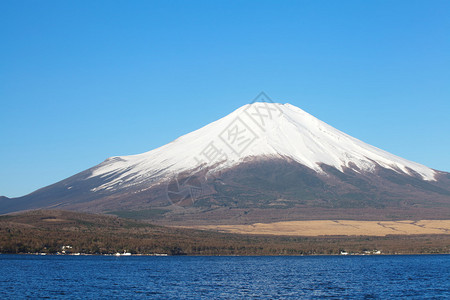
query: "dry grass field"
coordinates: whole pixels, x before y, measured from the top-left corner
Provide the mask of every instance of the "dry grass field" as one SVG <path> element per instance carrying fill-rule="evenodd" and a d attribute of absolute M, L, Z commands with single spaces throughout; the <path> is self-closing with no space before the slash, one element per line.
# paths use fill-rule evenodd
<path fill-rule="evenodd" d="M 315 221 L 292 221 L 269 223 L 257 223 L 250 225 L 214 225 L 190 226 L 189 228 L 208 230 L 216 230 L 221 232 L 245 234 L 270 235 L 301 236 L 373 236 L 402 235 L 441 234 L 450 234 L 450 220 L 427 220 L 413 221 L 409 220 L 397 221 L 362 221 L 340 220 L 317 220 Z"/>

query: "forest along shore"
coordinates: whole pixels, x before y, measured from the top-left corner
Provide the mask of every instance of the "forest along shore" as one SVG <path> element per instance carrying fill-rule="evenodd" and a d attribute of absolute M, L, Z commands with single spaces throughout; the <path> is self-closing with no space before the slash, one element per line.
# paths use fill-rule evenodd
<path fill-rule="evenodd" d="M 210 230 L 158 226 L 139 221 L 104 215 L 52 210 L 38 210 L 17 214 L 0 216 L 0 253 L 87 254 L 111 254 L 122 253 L 154 255 L 335 255 L 358 254 L 415 254 L 450 253 L 450 234 L 408 234 L 370 235 L 354 235 L 350 236 L 338 235 L 311 236 L 289 235 L 274 235 L 268 231 L 257 234 L 227 233 Z M 417 222 L 415 226 L 405 221 L 406 225 L 422 227 L 424 224 Z"/>

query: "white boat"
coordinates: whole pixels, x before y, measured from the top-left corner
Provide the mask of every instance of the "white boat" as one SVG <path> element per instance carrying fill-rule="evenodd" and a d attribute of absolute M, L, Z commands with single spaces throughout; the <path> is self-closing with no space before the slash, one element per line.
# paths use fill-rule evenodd
<path fill-rule="evenodd" d="M 116 252 L 118 253 L 114 254 L 116 256 L 131 256 L 131 253 L 130 252 L 126 252 L 126 251 L 125 249 L 123 253 Z"/>

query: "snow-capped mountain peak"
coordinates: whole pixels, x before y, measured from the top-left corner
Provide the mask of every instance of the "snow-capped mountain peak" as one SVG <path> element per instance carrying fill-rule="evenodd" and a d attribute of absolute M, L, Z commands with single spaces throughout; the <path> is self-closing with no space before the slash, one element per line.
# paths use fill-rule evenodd
<path fill-rule="evenodd" d="M 430 218 L 447 218 L 450 213 L 450 173 L 433 170 L 427 167 L 404 159 L 367 144 L 334 128 L 295 106 L 288 104 L 258 102 L 243 106 L 226 116 L 159 148 L 137 155 L 111 157 L 100 164 L 25 196 L 12 199 L 0 197 L 0 213 L 42 208 L 77 210 L 100 213 L 123 212 L 128 215 L 172 225 L 203 224 L 247 224 L 266 221 L 354 218 L 387 219 Z"/>
<path fill-rule="evenodd" d="M 290 104 L 256 102 L 256 103 L 244 105 L 228 115 L 195 131 L 185 135 L 166 145 L 148 152 L 136 155 L 112 157 L 93 169 L 90 177 L 118 175 L 94 190 L 111 189 L 144 183 L 150 185 L 154 178 L 167 177 L 177 173 L 197 168 L 210 167 L 212 171 L 231 167 L 245 160 L 261 157 L 289 158 L 319 173 L 323 173 L 322 164 L 334 167 L 341 171 L 347 168 L 360 172 L 374 172 L 376 165 L 412 176 L 418 174 L 424 179 L 430 181 L 435 180 L 435 171 L 425 166 L 399 157 L 365 143 L 338 130 L 314 117 L 301 109 Z"/>

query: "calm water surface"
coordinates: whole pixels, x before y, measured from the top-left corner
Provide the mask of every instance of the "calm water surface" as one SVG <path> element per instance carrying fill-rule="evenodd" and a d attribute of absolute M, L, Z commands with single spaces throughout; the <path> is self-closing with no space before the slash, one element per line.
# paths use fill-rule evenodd
<path fill-rule="evenodd" d="M 250 298 L 256 299 L 343 298 L 376 299 L 398 298 L 423 299 L 450 299 L 450 255 L 408 256 L 366 256 L 272 257 L 131 257 L 0 255 L 0 299 L 41 298 L 123 298 L 128 299 L 145 298 L 168 299 L 227 299 Z"/>

